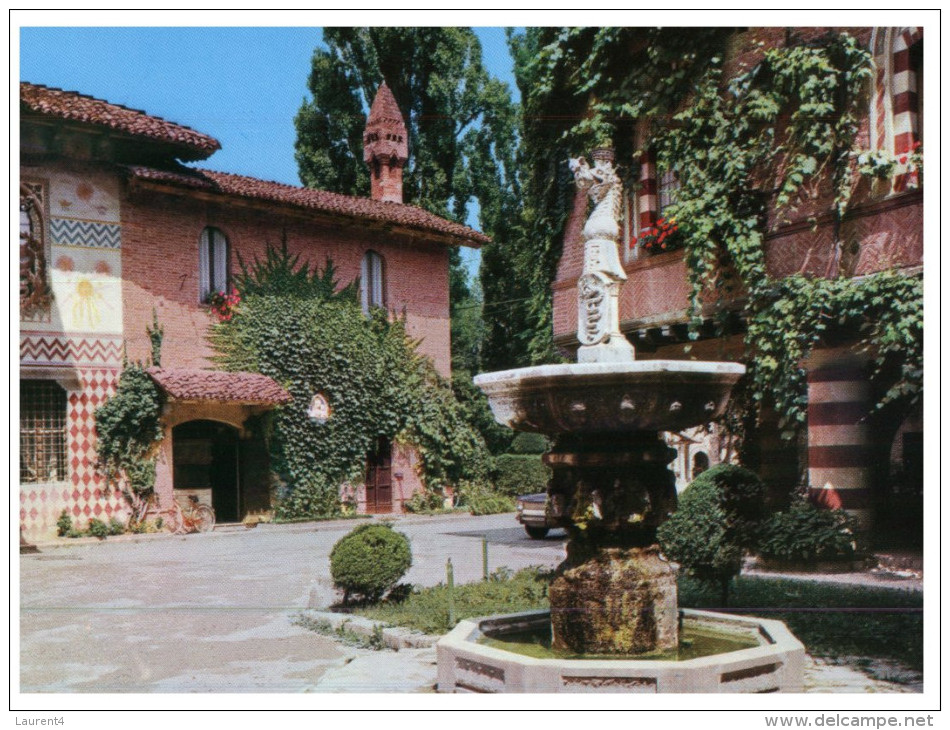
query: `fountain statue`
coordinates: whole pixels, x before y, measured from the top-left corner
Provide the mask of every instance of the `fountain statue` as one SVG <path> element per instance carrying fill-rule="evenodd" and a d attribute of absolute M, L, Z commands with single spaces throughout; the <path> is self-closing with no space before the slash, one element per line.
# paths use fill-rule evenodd
<path fill-rule="evenodd" d="M 613 168 L 612 150 L 600 149 L 593 152 L 594 168 L 590 168 L 583 157 L 570 160 L 569 164 L 579 189 L 586 190 L 595 206 L 583 229 L 584 247 L 584 264 L 582 273 L 577 283 L 578 297 L 578 321 L 577 336 L 580 343 L 577 362 L 633 361 L 635 350 L 619 329 L 619 295 L 621 283 L 627 278 L 620 261 L 618 246 L 622 188 L 620 180 Z"/>
<path fill-rule="evenodd" d="M 745 370 L 739 363 L 658 360 L 639 360 L 619 327 L 619 292 L 625 277 L 618 250 L 621 183 L 613 167 L 611 150 L 594 150 L 592 167 L 582 157 L 569 161 L 579 189 L 586 191 L 595 206 L 583 228 L 584 264 L 578 283 L 577 363 L 539 366 L 478 375 L 474 383 L 485 392 L 496 420 L 516 430 L 543 433 L 554 439 L 544 459 L 551 469 L 547 509 L 568 535 L 566 559 L 558 568 L 549 591 L 550 611 L 465 621 L 439 642 L 439 691 L 600 691 L 619 688 L 623 691 L 791 691 L 800 689 L 803 648 L 781 623 L 678 609 L 675 569 L 661 553 L 655 532 L 676 508 L 675 480 L 668 466 L 676 454 L 660 437 L 660 431 L 676 431 L 707 423 L 723 413 L 732 387 Z M 737 644 L 716 644 L 719 653 L 682 661 L 670 661 L 682 647 L 680 629 L 686 615 L 692 624 L 739 637 Z M 481 640 L 539 628 L 548 635 L 552 657 L 526 659 Z"/>

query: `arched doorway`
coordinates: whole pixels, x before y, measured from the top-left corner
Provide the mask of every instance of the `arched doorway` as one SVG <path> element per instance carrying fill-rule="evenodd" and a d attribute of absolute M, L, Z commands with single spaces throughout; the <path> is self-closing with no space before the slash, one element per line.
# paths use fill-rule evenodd
<path fill-rule="evenodd" d="M 710 463 L 708 455 L 702 451 L 694 453 L 692 463 L 691 478 L 694 479 L 709 469 Z"/>
<path fill-rule="evenodd" d="M 240 495 L 238 459 L 238 429 L 223 423 L 206 420 L 187 421 L 172 429 L 173 449 L 173 485 L 175 490 L 198 495 L 200 502 L 209 503 L 215 509 L 217 523 L 236 522 L 242 518 L 242 507 Z"/>

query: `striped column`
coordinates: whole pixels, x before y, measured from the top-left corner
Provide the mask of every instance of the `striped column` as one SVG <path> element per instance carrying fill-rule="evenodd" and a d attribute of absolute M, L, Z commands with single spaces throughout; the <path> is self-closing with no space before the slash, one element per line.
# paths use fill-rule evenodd
<path fill-rule="evenodd" d="M 658 185 L 654 155 L 650 152 L 646 152 L 641 155 L 640 164 L 640 189 L 638 209 L 639 213 L 638 226 L 640 231 L 654 225 L 658 216 Z"/>
<path fill-rule="evenodd" d="M 808 388 L 808 462 L 809 496 L 814 503 L 831 509 L 842 508 L 854 518 L 862 531 L 870 530 L 872 514 L 872 494 L 870 486 L 872 445 L 870 429 L 865 420 L 871 409 L 870 392 L 864 361 L 841 351 L 820 351 L 810 358 L 807 378 Z"/>
<path fill-rule="evenodd" d="M 910 60 L 910 48 L 921 36 L 919 29 L 904 28 L 894 35 L 892 65 L 893 122 L 894 130 L 894 154 L 899 155 L 911 152 L 918 136 L 919 122 L 917 118 L 918 98 L 918 81 Z"/>
<path fill-rule="evenodd" d="M 917 187 L 919 183 L 917 170 L 909 168 L 906 162 L 919 138 L 918 99 L 918 81 L 916 73 L 911 63 L 910 46 L 920 38 L 919 29 L 903 28 L 894 37 L 892 64 L 893 126 L 894 155 L 899 159 L 898 173 L 894 177 L 893 192 L 901 192 L 909 188 Z"/>

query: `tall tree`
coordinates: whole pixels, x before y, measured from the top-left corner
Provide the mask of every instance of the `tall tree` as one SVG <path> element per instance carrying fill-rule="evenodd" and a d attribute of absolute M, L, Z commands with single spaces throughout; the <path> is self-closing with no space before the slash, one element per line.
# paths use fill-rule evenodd
<path fill-rule="evenodd" d="M 480 41 L 470 28 L 328 28 L 324 30 L 324 46 L 314 52 L 308 86 L 313 98 L 304 102 L 296 117 L 296 159 L 303 184 L 352 195 L 369 195 L 369 173 L 362 159 L 362 136 L 366 115 L 381 82 L 385 79 L 405 117 L 409 138 L 410 157 L 404 172 L 403 185 L 404 201 L 459 222 L 466 222 L 472 202 L 477 202 L 481 229 L 490 236 L 503 239 L 519 204 L 515 162 L 517 113 L 507 85 L 490 76 L 482 64 Z M 450 297 L 454 316 L 460 307 L 470 307 L 478 301 L 472 297 L 457 250 L 451 253 Z M 458 342 L 461 352 L 478 351 L 478 342 Z M 460 333 L 478 332 L 478 328 L 462 327 Z M 466 355 L 462 360 L 469 366 L 472 360 Z"/>
<path fill-rule="evenodd" d="M 514 115 L 508 86 L 489 75 L 482 64 L 480 42 L 470 28 L 328 28 L 324 30 L 324 46 L 314 52 L 308 86 L 313 98 L 304 102 L 296 117 L 296 158 L 303 184 L 353 195 L 369 194 L 369 176 L 362 159 L 362 134 L 368 109 L 381 82 L 385 79 L 405 117 L 409 135 L 410 158 L 404 173 L 404 201 L 464 223 L 473 197 L 481 195 L 484 186 L 478 181 L 498 179 L 504 156 L 513 153 L 512 126 Z"/>

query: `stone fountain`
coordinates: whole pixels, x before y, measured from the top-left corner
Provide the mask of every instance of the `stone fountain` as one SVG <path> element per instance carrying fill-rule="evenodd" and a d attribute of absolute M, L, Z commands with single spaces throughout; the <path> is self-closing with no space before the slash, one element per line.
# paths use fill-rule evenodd
<path fill-rule="evenodd" d="M 587 191 L 595 206 L 583 229 L 584 267 L 578 282 L 578 363 L 541 366 L 479 375 L 474 382 L 486 394 L 496 420 L 516 430 L 544 433 L 555 441 L 545 460 L 552 470 L 547 508 L 568 533 L 567 555 L 549 589 L 551 610 L 462 622 L 438 643 L 439 691 L 528 692 L 592 691 L 721 692 L 801 691 L 804 648 L 780 622 L 678 609 L 675 569 L 660 552 L 655 531 L 677 506 L 674 478 L 668 467 L 676 453 L 660 438 L 660 431 L 680 430 L 706 423 L 721 415 L 744 366 L 735 363 L 656 360 L 639 361 L 619 326 L 619 291 L 626 278 L 618 253 L 621 187 L 610 150 L 596 150 L 590 167 L 583 158 L 570 161 L 578 187 Z M 726 637 L 717 651 L 681 660 L 681 627 L 687 624 L 695 634 Z M 551 655 L 528 655 L 506 648 L 505 636 L 537 632 L 548 635 Z"/>

